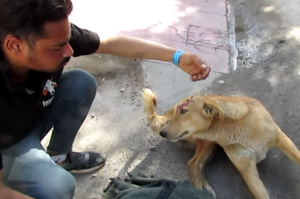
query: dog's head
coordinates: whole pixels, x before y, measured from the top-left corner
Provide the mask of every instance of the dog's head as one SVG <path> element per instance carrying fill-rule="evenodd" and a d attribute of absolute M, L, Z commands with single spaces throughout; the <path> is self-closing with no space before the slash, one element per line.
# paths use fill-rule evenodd
<path fill-rule="evenodd" d="M 156 97 L 154 93 L 149 89 L 143 89 L 142 96 L 143 94 L 144 108 L 145 112 L 147 116 L 147 119 L 150 124 L 152 130 L 155 134 L 159 134 L 163 137 L 173 142 L 181 140 L 188 137 L 196 132 L 206 131 L 211 125 L 214 119 L 218 117 L 222 119 L 224 116 L 222 110 L 216 102 L 209 100 L 204 96 L 190 96 L 185 98 L 178 103 L 169 110 L 163 115 L 158 115 L 155 110 L 157 103 Z"/>
<path fill-rule="evenodd" d="M 159 134 L 163 137 L 173 142 L 186 138 L 192 135 L 197 132 L 198 133 L 205 132 L 211 127 L 212 123 L 215 119 L 224 119 L 224 114 L 222 108 L 218 105 L 216 101 L 210 100 L 203 96 L 191 96 L 184 99 L 165 114 L 166 119 L 165 120 L 166 122 L 161 130 Z"/>

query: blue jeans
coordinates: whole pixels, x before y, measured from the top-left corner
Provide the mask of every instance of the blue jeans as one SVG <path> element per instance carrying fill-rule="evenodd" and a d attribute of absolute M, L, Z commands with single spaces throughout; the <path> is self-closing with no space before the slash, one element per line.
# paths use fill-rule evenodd
<path fill-rule="evenodd" d="M 53 126 L 53 132 L 47 150 L 55 153 L 62 154 L 70 152 L 72 147 L 73 142 L 78 131 L 86 117 L 94 100 L 97 88 L 97 83 L 92 75 L 79 69 L 74 69 L 63 73 L 54 99 L 51 105 L 47 109 L 38 126 L 34 131 L 22 140 L 14 145 L 2 151 L 3 161 L 3 168 L 2 173 L 4 183 L 11 188 L 31 197 L 38 199 L 69 199 L 73 198 L 76 185 L 76 181 L 72 174 L 69 173 L 54 162 L 41 145 L 41 141 Z"/>

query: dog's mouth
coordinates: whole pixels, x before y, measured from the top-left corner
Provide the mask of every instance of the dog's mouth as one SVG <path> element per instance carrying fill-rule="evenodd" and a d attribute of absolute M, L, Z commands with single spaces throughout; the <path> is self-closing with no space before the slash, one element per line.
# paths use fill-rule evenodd
<path fill-rule="evenodd" d="M 177 142 L 178 141 L 183 137 L 189 133 L 189 131 L 186 131 L 184 132 L 178 137 L 171 140 L 169 141 L 173 142 Z"/>

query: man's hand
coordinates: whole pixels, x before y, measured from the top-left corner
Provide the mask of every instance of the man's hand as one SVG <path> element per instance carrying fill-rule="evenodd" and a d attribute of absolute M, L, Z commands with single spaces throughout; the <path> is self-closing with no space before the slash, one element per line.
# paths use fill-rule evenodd
<path fill-rule="evenodd" d="M 18 192 L 3 185 L 0 186 L 0 191 L 1 199 L 34 199 L 34 198 L 27 196 Z"/>
<path fill-rule="evenodd" d="M 20 193 L 10 188 L 5 186 L 2 182 L 2 172 L 0 169 L 0 198 L 3 199 L 33 199 L 33 198 Z"/>
<path fill-rule="evenodd" d="M 180 58 L 179 62 L 179 66 L 182 70 L 190 75 L 192 81 L 197 81 L 206 79 L 208 77 L 211 70 L 211 68 L 204 63 L 206 62 L 203 61 L 197 56 L 193 54 L 187 53 L 183 53 Z"/>
<path fill-rule="evenodd" d="M 179 62 L 179 66 L 182 70 L 190 75 L 192 81 L 197 81 L 206 79 L 208 77 L 211 70 L 211 68 L 203 61 L 196 55 L 189 53 L 183 53 L 180 58 Z"/>

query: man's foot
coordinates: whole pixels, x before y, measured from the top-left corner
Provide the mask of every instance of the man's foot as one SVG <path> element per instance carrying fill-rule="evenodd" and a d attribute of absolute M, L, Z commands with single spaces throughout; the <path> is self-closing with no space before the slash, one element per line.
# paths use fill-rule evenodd
<path fill-rule="evenodd" d="M 74 152 L 70 152 L 67 156 L 66 160 L 61 164 L 62 167 L 71 173 L 88 173 L 97 170 L 101 168 L 105 165 L 106 160 L 106 156 L 99 153 L 91 152 L 92 151 L 87 151 L 85 152 L 80 152 L 82 153 Z"/>

